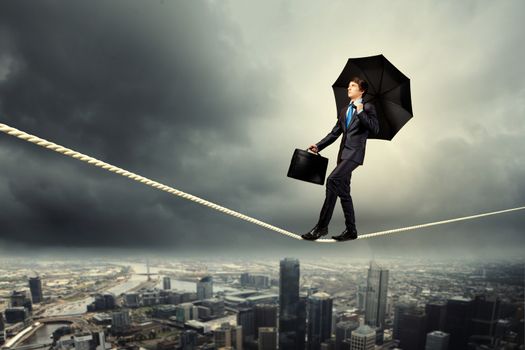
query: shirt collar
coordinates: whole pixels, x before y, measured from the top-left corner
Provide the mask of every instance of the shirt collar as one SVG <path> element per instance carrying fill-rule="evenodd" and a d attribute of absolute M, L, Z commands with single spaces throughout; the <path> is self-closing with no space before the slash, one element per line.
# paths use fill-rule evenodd
<path fill-rule="evenodd" d="M 362 103 L 362 98 L 360 98 L 354 101 L 354 105 L 357 103 Z M 350 104 L 352 102 L 349 102 L 349 106 Z"/>

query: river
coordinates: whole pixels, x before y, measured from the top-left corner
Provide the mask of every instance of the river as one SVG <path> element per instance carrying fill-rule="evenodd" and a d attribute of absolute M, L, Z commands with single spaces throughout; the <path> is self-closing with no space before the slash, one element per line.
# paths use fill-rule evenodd
<path fill-rule="evenodd" d="M 88 305 L 94 300 L 91 296 L 77 301 L 67 302 L 49 307 L 43 314 L 44 317 L 74 315 L 76 315 L 85 313 Z M 147 268 L 145 264 L 133 263 L 115 262 L 116 265 L 129 266 L 132 268 L 135 273 L 125 282 L 110 288 L 106 290 L 118 296 L 131 290 L 147 279 L 147 277 L 143 275 L 139 275 L 139 273 L 146 273 Z M 196 282 L 191 282 L 171 279 L 171 286 L 172 290 L 184 292 L 196 292 Z M 213 284 L 213 288 L 214 292 L 229 290 L 235 290 L 231 288 Z M 150 267 L 150 273 L 158 273 L 161 268 Z M 156 287 L 161 288 L 162 286 L 162 277 Z"/>
<path fill-rule="evenodd" d="M 33 334 L 20 345 L 24 345 L 43 344 L 51 343 L 53 341 L 50 337 L 55 330 L 63 326 L 69 325 L 65 323 L 63 324 L 46 324 L 41 327 Z"/>

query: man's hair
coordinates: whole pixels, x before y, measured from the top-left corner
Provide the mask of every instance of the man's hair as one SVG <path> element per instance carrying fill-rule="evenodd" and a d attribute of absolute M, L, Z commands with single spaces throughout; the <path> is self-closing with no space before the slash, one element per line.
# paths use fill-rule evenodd
<path fill-rule="evenodd" d="M 352 78 L 350 82 L 354 82 L 358 85 L 360 90 L 363 91 L 363 92 L 362 96 L 364 97 L 368 90 L 369 85 L 368 84 L 366 81 L 356 76 Z"/>

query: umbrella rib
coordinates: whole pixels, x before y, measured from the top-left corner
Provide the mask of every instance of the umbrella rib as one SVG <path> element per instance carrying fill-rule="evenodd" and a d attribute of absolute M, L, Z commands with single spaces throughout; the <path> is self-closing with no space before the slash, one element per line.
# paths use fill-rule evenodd
<path fill-rule="evenodd" d="M 71 157 L 96 166 L 150 186 L 155 188 L 211 208 L 220 212 L 268 229 L 289 237 L 295 239 L 302 240 L 301 236 L 297 234 L 256 219 L 206 200 L 152 180 L 104 162 L 76 151 L 72 150 L 4 124 L 0 123 L 0 131 L 12 136 L 19 138 L 42 147 Z M 525 206 L 503 210 L 440 221 L 423 224 L 393 229 L 360 235 L 357 239 L 365 239 L 373 237 L 417 229 L 448 223 L 467 220 L 519 210 L 525 209 Z M 337 241 L 330 239 L 321 239 L 316 242 L 325 243 L 332 243 Z"/>
<path fill-rule="evenodd" d="M 380 81 L 379 88 L 379 94 L 381 94 L 382 85 L 383 77 L 385 70 L 385 61 L 384 59 L 380 60 L 382 61 L 382 68 Z"/>
<path fill-rule="evenodd" d="M 381 119 L 387 122 L 389 129 L 391 135 L 392 133 L 393 127 L 391 121 L 387 118 L 385 117 Z M 382 110 L 384 116 L 385 115 L 386 115 L 385 109 L 383 104 L 384 104 L 385 101 L 381 100 L 383 99 L 378 98 L 379 104 Z"/>
<path fill-rule="evenodd" d="M 398 84 L 395 86 L 386 91 L 381 93 L 381 95 L 383 95 L 397 88 L 402 85 L 407 83 L 408 82 L 404 82 L 400 84 Z"/>

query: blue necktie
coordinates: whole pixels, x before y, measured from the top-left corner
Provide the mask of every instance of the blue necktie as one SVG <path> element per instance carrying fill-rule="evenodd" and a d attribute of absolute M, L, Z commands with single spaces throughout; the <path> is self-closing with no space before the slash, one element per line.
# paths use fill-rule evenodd
<path fill-rule="evenodd" d="M 354 107 L 355 107 L 353 103 L 350 103 L 347 111 L 346 118 L 346 127 L 348 128 L 349 125 L 352 117 Z"/>

